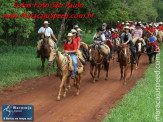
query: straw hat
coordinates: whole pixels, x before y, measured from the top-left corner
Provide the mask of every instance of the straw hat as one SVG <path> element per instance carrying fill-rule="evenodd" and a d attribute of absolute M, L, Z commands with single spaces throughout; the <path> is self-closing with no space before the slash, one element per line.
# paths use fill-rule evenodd
<path fill-rule="evenodd" d="M 128 23 L 126 23 L 126 25 L 131 25 Z"/>
<path fill-rule="evenodd" d="M 44 24 L 51 24 L 47 22 L 49 21 L 44 21 Z"/>
<path fill-rule="evenodd" d="M 152 23 L 150 23 L 149 26 L 152 26 Z"/>
<path fill-rule="evenodd" d="M 67 37 L 72 37 L 74 35 L 72 33 L 68 33 Z"/>
<path fill-rule="evenodd" d="M 77 31 L 81 31 L 81 32 L 83 31 L 79 28 L 78 27 Z"/>
<path fill-rule="evenodd" d="M 122 24 L 125 24 L 123 21 Z"/>
<path fill-rule="evenodd" d="M 125 26 L 124 29 L 130 29 L 129 26 Z"/>
<path fill-rule="evenodd" d="M 134 30 L 134 28 L 132 27 L 130 27 L 130 30 Z"/>
<path fill-rule="evenodd" d="M 77 32 L 74 28 L 73 30 L 72 28 L 71 33 L 77 33 Z"/>
<path fill-rule="evenodd" d="M 159 22 L 159 24 L 163 24 L 162 22 Z"/>

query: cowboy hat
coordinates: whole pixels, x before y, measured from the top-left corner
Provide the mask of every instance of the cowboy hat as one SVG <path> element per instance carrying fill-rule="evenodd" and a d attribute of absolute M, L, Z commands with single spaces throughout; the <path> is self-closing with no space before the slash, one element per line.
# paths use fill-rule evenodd
<path fill-rule="evenodd" d="M 101 27 L 99 27 L 98 26 L 97 31 L 103 31 L 105 30 Z"/>
<path fill-rule="evenodd" d="M 126 25 L 131 25 L 128 23 L 126 23 Z"/>
<path fill-rule="evenodd" d="M 68 33 L 67 37 L 72 37 L 74 35 L 72 33 Z"/>
<path fill-rule="evenodd" d="M 78 27 L 77 31 L 81 31 L 81 32 L 83 31 L 79 28 Z"/>
<path fill-rule="evenodd" d="M 163 24 L 162 22 L 159 22 L 159 24 Z"/>
<path fill-rule="evenodd" d="M 134 30 L 134 27 L 130 27 L 130 30 Z"/>
<path fill-rule="evenodd" d="M 44 21 L 44 24 L 51 24 L 47 22 L 49 21 Z"/>
<path fill-rule="evenodd" d="M 125 26 L 124 29 L 130 29 L 129 26 Z"/>
<path fill-rule="evenodd" d="M 79 26 L 77 25 L 75 25 L 74 28 L 79 28 Z"/>
<path fill-rule="evenodd" d="M 125 24 L 123 21 L 122 24 Z"/>
<path fill-rule="evenodd" d="M 149 26 L 152 26 L 152 23 L 150 23 Z"/>
<path fill-rule="evenodd" d="M 77 33 L 77 32 L 74 28 L 73 30 L 72 28 L 71 33 Z"/>

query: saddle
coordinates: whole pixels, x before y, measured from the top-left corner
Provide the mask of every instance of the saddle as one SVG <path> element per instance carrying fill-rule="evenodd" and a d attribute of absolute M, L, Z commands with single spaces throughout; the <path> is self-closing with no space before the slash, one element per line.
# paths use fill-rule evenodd
<path fill-rule="evenodd" d="M 73 71 L 74 70 L 73 63 L 71 56 L 67 54 L 65 54 L 66 58 L 67 56 L 68 68 L 69 71 Z M 79 59 L 78 55 L 77 58 L 77 69 L 81 68 L 83 66 L 80 60 Z"/>

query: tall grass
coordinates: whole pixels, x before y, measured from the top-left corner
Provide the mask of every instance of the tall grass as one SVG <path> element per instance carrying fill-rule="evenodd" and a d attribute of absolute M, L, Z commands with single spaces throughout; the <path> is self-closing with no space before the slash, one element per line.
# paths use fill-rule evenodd
<path fill-rule="evenodd" d="M 154 71 L 157 71 L 155 67 L 155 64 L 151 64 L 145 73 L 143 78 L 139 81 L 137 83 L 130 93 L 126 94 L 122 100 L 122 101 L 117 103 L 115 108 L 111 109 L 110 112 L 103 121 L 104 122 L 155 122 L 156 120 L 156 78 Z M 163 76 L 163 69 L 162 71 L 163 65 L 163 51 L 162 49 L 160 58 L 161 60 L 161 86 L 163 86 L 163 79 L 162 74 Z M 160 118 L 160 122 L 163 122 L 163 101 L 161 96 L 161 105 L 160 109 L 161 113 Z M 161 88 L 161 95 L 163 92 L 163 88 Z"/>
<path fill-rule="evenodd" d="M 0 87 L 2 87 L 19 82 L 24 79 L 29 78 L 38 77 L 42 75 L 41 72 L 41 60 L 35 58 L 36 54 L 36 48 L 32 47 L 27 47 L 19 46 L 15 47 L 11 46 L 2 46 L 4 47 L 0 47 Z M 44 75 L 47 73 L 42 74 Z M 46 68 L 45 71 L 46 72 Z"/>

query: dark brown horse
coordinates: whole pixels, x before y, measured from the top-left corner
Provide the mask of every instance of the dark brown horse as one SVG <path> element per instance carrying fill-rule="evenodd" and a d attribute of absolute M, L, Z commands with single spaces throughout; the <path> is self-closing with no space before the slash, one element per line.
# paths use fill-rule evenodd
<path fill-rule="evenodd" d="M 143 42 L 141 40 L 137 40 L 136 44 L 135 42 L 136 54 L 136 60 L 137 64 L 136 65 L 136 69 L 137 69 L 139 64 L 139 60 L 141 56 L 141 55 L 143 52 Z"/>
<path fill-rule="evenodd" d="M 124 85 L 128 84 L 127 83 L 126 80 L 127 72 L 129 64 L 131 64 L 131 72 L 130 77 L 131 79 L 133 68 L 133 58 L 131 57 L 131 53 L 129 49 L 129 46 L 125 44 L 122 43 L 122 48 L 119 55 L 119 59 L 121 72 L 121 80 L 124 79 Z M 123 71 L 123 66 L 125 69 L 124 74 Z"/>
<path fill-rule="evenodd" d="M 149 64 L 152 64 L 152 60 L 154 56 L 154 62 L 156 60 L 156 56 L 157 52 L 154 52 L 155 50 L 153 46 L 153 45 L 148 43 L 147 46 L 147 51 L 146 49 L 149 59 Z"/>
<path fill-rule="evenodd" d="M 42 74 L 44 71 L 45 63 L 45 59 L 49 59 L 51 51 L 51 48 L 49 44 L 49 39 L 48 38 L 44 38 L 42 42 L 41 49 L 40 47 L 40 52 L 42 64 Z M 49 69 L 50 65 L 48 65 L 48 70 L 47 71 L 49 76 Z"/>
<path fill-rule="evenodd" d="M 95 81 L 98 81 L 100 76 L 101 66 L 103 63 L 104 67 L 104 68 L 106 72 L 106 76 L 105 80 L 108 80 L 109 63 L 109 61 L 108 63 L 106 59 L 105 59 L 103 54 L 100 54 L 102 53 L 98 50 L 98 46 L 95 46 L 95 49 L 91 48 L 90 50 L 89 48 L 89 54 L 90 58 L 89 56 L 90 66 L 90 73 L 93 79 L 93 83 L 95 83 Z M 98 75 L 96 78 L 97 70 L 98 71 Z M 95 71 L 94 69 L 95 67 Z"/>

